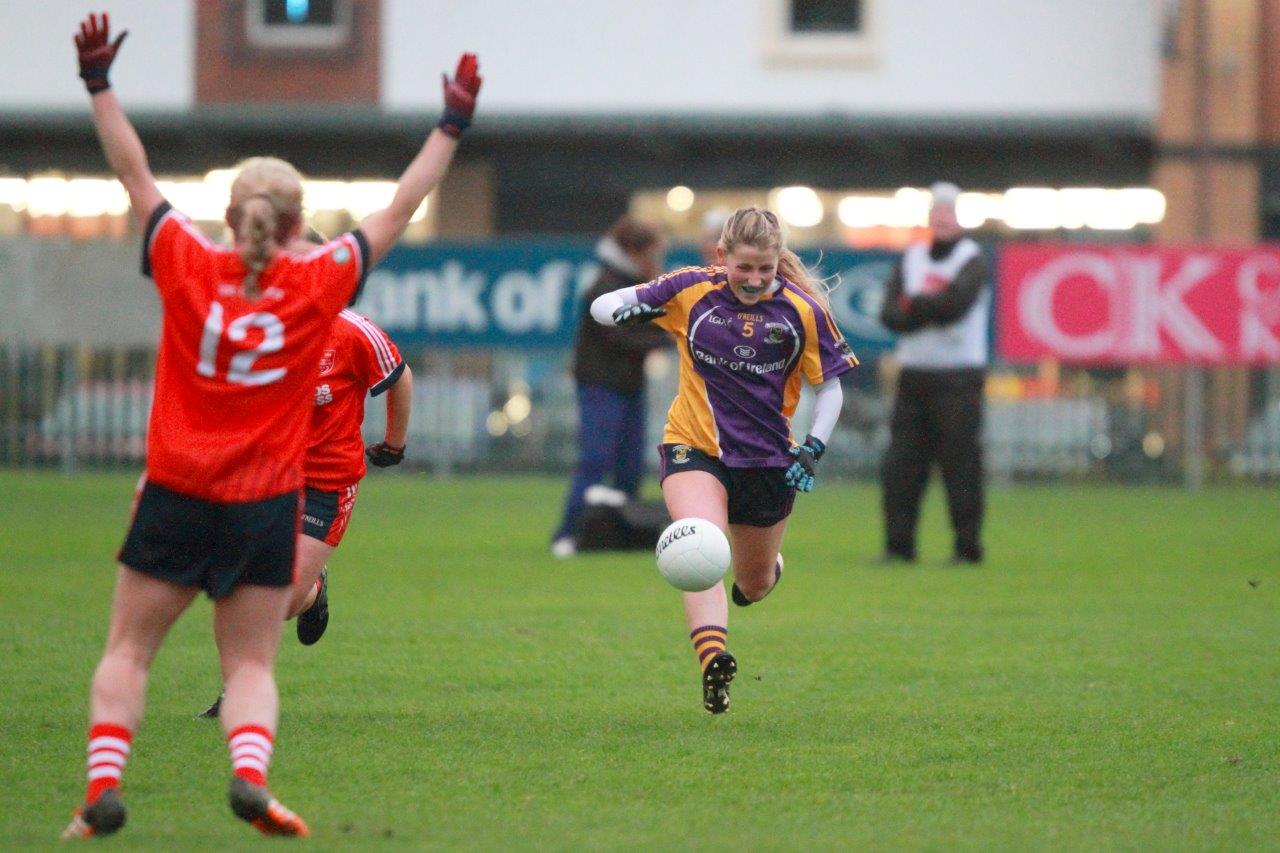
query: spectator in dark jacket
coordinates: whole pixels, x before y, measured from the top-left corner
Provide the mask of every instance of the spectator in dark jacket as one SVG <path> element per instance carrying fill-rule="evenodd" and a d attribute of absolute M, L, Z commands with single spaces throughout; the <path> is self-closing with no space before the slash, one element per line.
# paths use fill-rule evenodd
<path fill-rule="evenodd" d="M 622 216 L 596 246 L 596 254 L 601 266 L 597 279 L 581 300 L 573 366 L 579 410 L 579 456 L 560 523 L 552 536 L 552 553 L 563 558 L 576 553 L 576 536 L 586 490 L 611 475 L 614 487 L 631 499 L 636 495 L 644 472 L 646 403 L 644 361 L 650 350 L 668 345 L 668 335 L 650 323 L 627 327 L 607 327 L 593 321 L 587 308 L 599 295 L 656 278 L 663 270 L 666 244 L 657 227 L 629 216 Z"/>
<path fill-rule="evenodd" d="M 891 423 L 891 438 L 882 469 L 886 561 L 913 562 L 916 558 L 916 533 L 922 496 L 933 465 L 941 468 L 954 534 L 953 563 L 976 564 L 983 560 L 981 533 L 984 510 L 983 462 L 980 441 L 985 373 L 988 359 L 987 330 L 990 294 L 986 284 L 987 268 L 979 245 L 964 234 L 955 212 L 959 191 L 953 184 L 941 183 L 932 186 L 931 241 L 912 244 L 886 284 L 881 322 L 898 335 L 897 356 L 901 367 Z"/>

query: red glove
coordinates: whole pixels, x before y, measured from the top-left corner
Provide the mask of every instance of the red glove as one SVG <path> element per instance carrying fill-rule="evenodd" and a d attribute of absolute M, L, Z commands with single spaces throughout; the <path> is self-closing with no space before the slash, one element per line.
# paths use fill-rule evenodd
<path fill-rule="evenodd" d="M 102 12 L 100 23 L 95 15 L 91 14 L 80 26 L 80 33 L 74 37 L 77 48 L 80 70 L 79 76 L 83 79 L 90 94 L 95 94 L 110 88 L 107 75 L 110 67 L 128 31 L 123 31 L 114 42 L 109 42 L 109 21 L 107 13 Z"/>
<path fill-rule="evenodd" d="M 460 58 L 453 79 L 442 73 L 445 107 L 444 112 L 438 126 L 445 133 L 456 138 L 470 125 L 482 79 L 478 74 L 478 62 L 475 54 L 465 53 Z"/>

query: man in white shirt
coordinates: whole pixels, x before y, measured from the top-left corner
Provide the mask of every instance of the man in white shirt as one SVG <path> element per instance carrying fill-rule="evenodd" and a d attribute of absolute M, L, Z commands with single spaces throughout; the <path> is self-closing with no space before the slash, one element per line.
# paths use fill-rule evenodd
<path fill-rule="evenodd" d="M 982 453 L 980 443 L 984 383 L 988 356 L 988 325 L 991 292 L 986 286 L 987 266 L 978 243 L 965 236 L 954 211 L 960 190 L 952 183 L 937 183 L 931 188 L 932 202 L 929 219 L 932 239 L 909 246 L 886 285 L 881 323 L 899 335 L 896 351 L 901 368 L 891 425 L 891 441 L 884 460 L 882 474 L 886 538 L 884 559 L 912 563 L 916 558 L 916 532 L 921 500 L 933 463 L 941 468 L 955 537 L 952 561 L 962 565 L 982 562 L 981 526 L 984 507 Z"/>

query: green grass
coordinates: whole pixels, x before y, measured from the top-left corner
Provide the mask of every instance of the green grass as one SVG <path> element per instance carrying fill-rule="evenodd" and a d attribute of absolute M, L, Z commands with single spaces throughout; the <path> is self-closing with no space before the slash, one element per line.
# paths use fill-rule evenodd
<path fill-rule="evenodd" d="M 544 479 L 432 479 L 400 474 L 368 478 L 347 540 L 331 562 L 333 621 L 324 642 L 308 650 L 286 635 L 279 668 L 283 713 L 272 784 L 312 825 L 314 847 L 515 848 L 1276 848 L 1280 839 L 1280 532 L 1273 490 L 1215 490 L 1196 496 L 1165 489 L 1056 487 L 997 489 L 990 499 L 987 567 L 978 570 L 945 568 L 948 540 L 937 488 L 926 513 L 922 565 L 909 569 L 877 568 L 867 559 L 879 550 L 878 492 L 872 487 L 825 484 L 799 500 L 785 544 L 789 570 L 782 588 L 763 605 L 731 612 L 730 645 L 741 663 L 728 716 L 705 715 L 677 594 L 660 581 L 647 553 L 552 561 L 545 548 L 564 485 Z M 0 844 L 50 846 L 81 794 L 87 685 L 105 634 L 115 552 L 127 522 L 132 477 L 8 473 L 0 481 Z M 203 601 L 180 622 L 153 668 L 148 712 L 125 777 L 130 822 L 119 838 L 130 848 L 241 848 L 257 839 L 225 809 L 226 756 L 217 727 L 191 718 L 218 690 L 208 604 Z"/>

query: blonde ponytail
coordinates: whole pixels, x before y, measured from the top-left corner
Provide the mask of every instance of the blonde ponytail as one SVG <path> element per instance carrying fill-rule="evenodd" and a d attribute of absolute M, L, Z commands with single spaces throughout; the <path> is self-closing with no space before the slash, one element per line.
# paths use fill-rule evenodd
<path fill-rule="evenodd" d="M 238 252 L 249 271 L 244 280 L 244 288 L 248 298 L 256 298 L 258 294 L 257 282 L 259 274 L 267 265 L 278 246 L 275 239 L 279 217 L 270 199 L 264 195 L 253 195 L 240 204 L 241 223 L 240 228 L 242 238 L 238 246 Z"/>
<path fill-rule="evenodd" d="M 255 157 L 242 162 L 231 188 L 231 196 L 226 218 L 235 235 L 237 250 L 248 271 L 244 281 L 245 294 L 252 299 L 259 295 L 258 278 L 277 251 L 286 244 L 302 224 L 302 190 L 301 177 L 291 164 L 277 158 Z"/>
<path fill-rule="evenodd" d="M 779 252 L 778 273 L 804 291 L 825 309 L 829 309 L 828 286 L 825 280 L 815 277 L 805 266 L 796 254 L 786 247 L 784 234 L 778 218 L 772 211 L 756 206 L 739 208 L 725 221 L 719 242 L 720 247 L 729 252 L 739 245 L 748 245 L 761 250 L 775 250 Z"/>
<path fill-rule="evenodd" d="M 822 306 L 824 310 L 830 311 L 829 298 L 828 294 L 831 289 L 827 280 L 816 277 L 803 263 L 793 251 L 783 248 L 780 253 L 778 268 L 780 274 L 801 289 Z"/>

